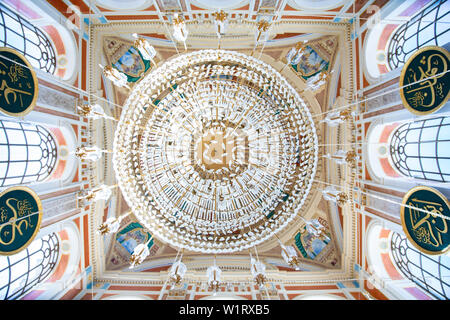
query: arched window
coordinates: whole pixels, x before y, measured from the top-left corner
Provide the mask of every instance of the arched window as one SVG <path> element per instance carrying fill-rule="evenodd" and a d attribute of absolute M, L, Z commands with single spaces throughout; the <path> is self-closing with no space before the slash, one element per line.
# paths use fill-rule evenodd
<path fill-rule="evenodd" d="M 42 31 L 20 16 L 0 3 L 0 46 L 9 47 L 14 49 L 23 54 L 32 65 L 37 68 L 45 71 L 54 75 L 56 68 L 56 58 L 55 51 L 50 40 L 48 38 Z"/>
<path fill-rule="evenodd" d="M 392 162 L 395 167 L 402 175 L 414 178 L 444 182 L 450 182 L 450 117 L 441 117 L 431 119 L 415 121 L 404 124 L 398 127 L 392 134 L 390 142 L 390 154 Z"/>
<path fill-rule="evenodd" d="M 450 258 L 446 255 L 433 256 L 423 254 L 413 247 L 406 238 L 393 231 L 391 238 L 391 251 L 393 259 L 398 269 L 410 280 L 437 299 L 450 299 Z"/>
<path fill-rule="evenodd" d="M 57 158 L 57 146 L 55 140 L 48 130 L 41 126 L 23 122 L 16 122 L 5 120 L 0 120 L 0 187 L 35 182 L 45 180 L 51 173 L 55 166 Z"/>
<path fill-rule="evenodd" d="M 443 46 L 447 44 L 450 34 L 450 28 L 447 27 L 450 20 L 450 4 L 445 0 L 434 1 L 398 28 L 392 36 L 388 46 L 387 58 L 388 64 L 391 70 L 395 69 L 403 65 L 412 54 L 422 47 L 430 45 Z"/>
<path fill-rule="evenodd" d="M 53 233 L 36 240 L 35 240 L 25 249 L 11 256 L 0 256 L 0 299 L 5 300 L 13 300 L 18 299 L 31 290 L 36 285 L 47 279 L 54 269 L 58 261 L 59 253 L 59 242 L 57 234 Z"/>

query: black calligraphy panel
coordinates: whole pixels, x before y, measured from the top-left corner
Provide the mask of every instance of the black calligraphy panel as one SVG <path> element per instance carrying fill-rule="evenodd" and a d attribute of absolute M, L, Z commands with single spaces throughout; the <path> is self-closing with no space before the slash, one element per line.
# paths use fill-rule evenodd
<path fill-rule="evenodd" d="M 10 48 L 2 47 L 0 50 L 0 110 L 5 113 L 12 116 L 23 116 L 32 111 L 36 102 L 38 94 L 38 89 L 36 76 L 32 67 L 26 59 L 18 52 Z"/>
<path fill-rule="evenodd" d="M 403 205 L 401 209 L 401 216 L 403 228 L 406 235 L 413 245 L 421 251 L 427 254 L 441 254 L 446 252 L 450 247 L 450 234 L 448 228 L 450 213 L 449 205 L 447 199 L 439 192 L 432 188 L 424 186 L 419 186 L 411 189 L 405 196 L 403 200 Z"/>
<path fill-rule="evenodd" d="M 0 194 L 0 254 L 7 255 L 15 254 L 28 246 L 34 238 L 39 230 L 42 216 L 42 206 L 39 198 L 33 190 L 27 187 L 22 186 L 18 187 L 11 187 Z"/>
<path fill-rule="evenodd" d="M 428 46 L 419 50 L 409 58 L 402 70 L 400 78 L 400 93 L 404 106 L 413 113 L 421 115 L 435 112 L 447 102 L 449 96 L 450 78 L 450 73 L 447 73 L 450 61 L 450 56 L 448 51 L 443 48 L 436 46 Z"/>

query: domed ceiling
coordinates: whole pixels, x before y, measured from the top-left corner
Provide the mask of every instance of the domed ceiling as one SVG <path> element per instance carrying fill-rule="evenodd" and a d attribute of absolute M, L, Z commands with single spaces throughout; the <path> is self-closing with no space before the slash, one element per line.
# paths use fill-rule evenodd
<path fill-rule="evenodd" d="M 95 120 L 91 125 L 96 133 L 89 142 L 114 152 L 104 155 L 104 160 L 91 165 L 101 183 L 117 186 L 110 201 L 103 206 L 92 204 L 93 272 L 97 281 L 113 281 L 119 276 L 122 281 L 154 283 L 165 282 L 164 274 L 181 251 L 191 279 L 203 279 L 215 256 L 225 278 L 248 279 L 250 265 L 249 253 L 257 252 L 266 265 L 268 274 L 274 279 L 282 275 L 283 279 L 307 279 L 311 272 L 320 278 L 349 279 L 352 275 L 356 248 L 352 238 L 356 228 L 350 205 L 340 207 L 330 203 L 321 196 L 324 188 L 335 185 L 346 189 L 351 198 L 352 172 L 350 168 L 342 168 L 323 156 L 337 151 L 339 144 L 354 141 L 352 126 L 329 127 L 322 121 L 329 110 L 350 101 L 353 85 L 352 50 L 349 24 L 302 20 L 285 22 L 281 19 L 271 27 L 267 41 L 255 46 L 255 34 L 258 15 L 243 22 L 236 16 L 229 21 L 228 32 L 221 37 L 219 50 L 217 36 L 212 21 L 185 21 L 189 32 L 186 51 L 182 43 L 173 44 L 170 40 L 172 30 L 162 23 L 137 20 L 92 24 L 90 32 L 89 82 L 92 101 L 110 106 L 117 121 Z M 153 45 L 157 53 L 150 65 L 144 65 L 133 48 L 133 33 L 137 33 Z M 129 88 L 115 86 L 100 74 L 98 64 L 115 66 L 125 71 L 129 77 Z M 137 268 L 130 269 L 129 259 L 136 245 L 152 238 L 149 257 Z M 117 217 L 128 212 L 116 234 L 101 236 L 94 231 L 110 216 Z M 282 259 L 282 244 L 293 246 L 300 257 L 301 267 L 297 271 Z M 307 40 L 303 59 L 287 65 L 286 55 L 295 45 Z M 331 74 L 325 85 L 316 91 L 308 90 L 308 80 L 322 71 Z M 209 8 L 200 8 L 201 0 L 191 4 L 189 15 L 216 11 Z M 237 12 L 251 12 L 251 8 L 236 8 Z M 317 236 L 315 227 L 322 230 L 321 236 Z"/>
<path fill-rule="evenodd" d="M 169 60 L 148 74 L 134 87 L 125 103 L 116 132 L 114 144 L 114 168 L 122 192 L 137 219 L 158 238 L 177 247 L 204 253 L 229 253 L 251 248 L 284 229 L 298 213 L 310 190 L 317 163 L 317 135 L 308 107 L 292 86 L 274 69 L 258 59 L 234 51 L 224 50 L 201 50 L 179 55 Z"/>

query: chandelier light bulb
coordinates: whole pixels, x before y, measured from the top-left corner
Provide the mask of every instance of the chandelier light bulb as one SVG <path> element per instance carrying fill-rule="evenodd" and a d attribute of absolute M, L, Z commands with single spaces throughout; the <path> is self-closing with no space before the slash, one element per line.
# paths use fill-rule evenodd
<path fill-rule="evenodd" d="M 169 271 L 169 278 L 171 281 L 173 285 L 179 285 L 183 279 L 185 274 L 187 270 L 187 268 L 185 264 L 181 262 L 181 257 L 179 260 L 174 263 L 171 267 Z"/>
<path fill-rule="evenodd" d="M 154 47 L 145 39 L 141 37 L 140 37 L 135 33 L 132 34 L 135 39 L 133 43 L 133 46 L 138 49 L 144 59 L 147 60 L 152 61 L 152 62 L 155 66 L 156 64 L 153 59 L 156 55 L 156 51 Z"/>
<path fill-rule="evenodd" d="M 214 22 L 216 30 L 216 32 L 219 38 L 221 38 L 222 35 L 224 35 L 228 26 L 228 22 L 226 18 L 229 15 L 222 10 L 221 11 L 213 13 L 212 15 L 214 18 Z"/>
<path fill-rule="evenodd" d="M 103 75 L 108 79 L 115 85 L 119 87 L 125 87 L 129 89 L 131 89 L 130 88 L 127 83 L 128 83 L 128 79 L 126 75 L 115 68 L 111 66 L 102 66 L 100 63 L 99 66 L 103 71 Z"/>
<path fill-rule="evenodd" d="M 181 42 L 185 42 L 186 40 L 188 35 L 188 31 L 186 25 L 182 16 L 178 16 L 180 15 L 176 13 L 174 14 L 173 25 L 173 35 L 175 39 Z"/>
<path fill-rule="evenodd" d="M 267 279 L 265 270 L 267 270 L 265 266 L 262 262 L 258 261 L 251 256 L 251 254 L 250 253 L 251 261 L 251 272 L 253 279 L 254 282 L 261 288 L 263 287 Z"/>
<path fill-rule="evenodd" d="M 134 268 L 142 263 L 145 259 L 150 253 L 147 244 L 138 244 L 134 249 L 133 253 L 130 257 L 130 268 Z"/>

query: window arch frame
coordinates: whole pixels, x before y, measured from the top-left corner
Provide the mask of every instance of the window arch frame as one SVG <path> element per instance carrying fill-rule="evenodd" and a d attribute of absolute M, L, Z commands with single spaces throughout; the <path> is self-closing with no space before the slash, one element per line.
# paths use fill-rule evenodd
<path fill-rule="evenodd" d="M 389 159 L 394 169 L 401 175 L 408 178 L 418 179 L 423 181 L 450 182 L 450 171 L 445 173 L 440 162 L 450 161 L 450 157 L 444 155 L 442 150 L 446 150 L 441 146 L 445 143 L 450 143 L 450 139 L 444 139 L 443 127 L 447 127 L 450 131 L 450 118 L 444 116 L 422 119 L 400 124 L 391 134 L 388 141 L 389 151 Z M 426 155 L 421 153 L 427 144 L 434 144 L 435 144 L 433 155 Z M 417 141 L 407 141 L 408 134 L 414 130 L 420 130 L 419 136 Z M 408 146 L 417 145 L 417 155 L 408 155 L 405 150 Z M 420 166 L 420 170 L 414 169 L 408 166 L 408 160 L 417 160 Z M 433 171 L 425 168 L 430 168 L 426 164 L 426 160 L 435 160 L 437 170 Z M 434 127 L 438 127 L 433 139 L 426 138 L 427 132 L 432 132 Z M 439 124 L 429 124 L 435 121 L 440 121 Z M 436 175 L 440 176 L 440 180 L 436 178 L 431 177 Z M 425 136 L 424 140 L 421 139 Z"/>
<path fill-rule="evenodd" d="M 450 13 L 450 12 L 442 13 L 441 6 L 448 1 L 446 0 L 435 0 L 427 5 L 405 23 L 401 24 L 394 32 L 391 36 L 387 47 L 386 54 L 387 65 L 392 71 L 404 65 L 409 57 L 420 48 L 427 45 L 434 45 L 439 46 L 438 39 L 444 36 L 450 29 L 440 33 L 437 33 L 437 25 L 441 19 Z M 420 36 L 420 32 L 431 26 L 433 26 L 433 37 L 426 38 L 423 40 Z M 434 14 L 432 13 L 435 12 L 434 19 L 423 27 L 421 24 L 426 16 Z M 415 45 L 406 51 L 404 50 L 407 41 L 415 38 Z M 417 29 L 414 33 L 409 35 L 405 38 L 408 33 L 408 29 L 414 28 L 417 22 Z M 446 43 L 441 44 L 445 45 Z"/>
<path fill-rule="evenodd" d="M 19 299 L 31 291 L 36 285 L 45 281 L 54 271 L 59 261 L 60 251 L 60 243 L 58 235 L 55 233 L 51 233 L 33 241 L 32 244 L 23 250 L 11 256 L 0 256 L 0 259 L 6 259 L 7 264 L 5 268 L 0 269 L 0 278 L 2 273 L 8 273 L 8 283 L 0 288 L 0 292 L 6 288 L 6 294 L 0 294 L 0 299 L 7 300 L 12 300 Z M 27 262 L 27 270 L 21 273 L 12 280 L 13 268 L 19 268 L 21 263 L 25 261 Z M 9 291 L 15 281 L 20 281 L 18 280 L 24 277 L 25 285 L 21 284 L 21 289 L 13 291 L 11 294 Z M 32 265 L 31 260 L 33 255 L 37 255 L 42 254 L 43 258 L 39 263 Z M 30 279 L 30 273 L 39 268 L 41 268 L 40 272 Z M 20 258 L 14 261 L 13 260 L 19 257 Z M 36 245 L 40 242 L 40 246 Z"/>
<path fill-rule="evenodd" d="M 413 282 L 417 286 L 428 294 L 436 299 L 450 299 L 450 283 L 444 283 L 442 273 L 443 268 L 447 268 L 447 274 L 450 274 L 450 268 L 441 262 L 443 255 L 438 255 L 434 256 L 425 254 L 421 252 L 412 245 L 406 237 L 396 232 L 391 232 L 390 239 L 390 250 L 392 261 L 401 274 L 406 278 Z M 439 277 L 436 277 L 431 270 L 431 267 L 425 268 L 426 263 L 424 261 L 435 263 L 437 265 Z M 407 250 L 411 251 L 420 258 L 418 263 L 408 258 Z M 437 280 L 440 284 L 441 293 L 430 283 L 435 283 Z M 421 279 L 411 271 L 412 267 L 420 271 Z M 448 289 L 449 295 L 445 294 L 444 284 Z M 434 281 L 429 281 L 432 277 Z"/>
<path fill-rule="evenodd" d="M 0 160 L 0 165 L 5 164 L 6 166 L 5 175 L 0 177 L 0 187 L 4 187 L 14 185 L 20 185 L 26 183 L 40 182 L 46 180 L 52 173 L 56 167 L 58 162 L 58 145 L 50 130 L 39 124 L 21 121 L 13 121 L 0 118 L 0 149 L 6 149 L 5 153 L 7 156 L 0 154 Z M 25 163 L 25 167 L 22 171 L 21 175 L 8 176 L 12 163 Z M 11 160 L 12 149 L 21 150 L 26 149 L 25 158 L 20 158 L 15 160 Z M 9 134 L 14 135 L 12 134 L 17 131 L 21 132 L 23 137 L 23 142 L 16 143 L 10 142 Z M 30 153 L 32 148 L 41 148 L 41 158 L 34 160 Z M 29 164 L 34 162 L 39 162 L 40 168 L 37 173 L 29 168 Z M 30 138 L 37 135 L 39 139 L 39 144 L 28 142 Z M 20 179 L 20 182 L 5 183 L 8 179 Z M 42 159 L 47 159 L 43 166 Z M 48 149 L 42 148 L 43 143 Z M 5 123 L 11 124 L 5 127 Z M 31 177 L 35 177 L 35 179 L 28 179 Z M 44 136 L 47 140 L 42 140 Z M 7 159 L 1 159 L 3 156 Z"/>
<path fill-rule="evenodd" d="M 44 32 L 18 14 L 14 12 L 6 6 L 0 3 L 0 34 L 3 30 L 3 36 L 0 40 L 0 45 L 11 48 L 18 51 L 20 53 L 35 67 L 48 73 L 55 74 L 57 68 L 56 61 L 56 51 L 52 42 Z M 13 44 L 11 40 L 8 42 L 8 33 L 11 37 L 18 36 L 23 42 L 23 49 L 19 48 L 17 44 Z M 20 32 L 9 27 L 6 22 L 5 15 L 10 19 L 15 21 L 15 23 L 20 25 Z M 40 50 L 40 57 L 32 54 L 31 51 L 32 45 Z M 32 36 L 34 36 L 39 42 L 32 41 Z"/>

